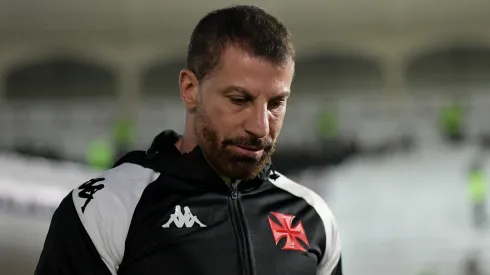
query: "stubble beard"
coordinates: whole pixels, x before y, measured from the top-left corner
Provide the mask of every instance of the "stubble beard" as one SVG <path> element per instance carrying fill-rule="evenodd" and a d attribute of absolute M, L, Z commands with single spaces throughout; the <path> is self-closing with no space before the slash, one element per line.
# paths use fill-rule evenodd
<path fill-rule="evenodd" d="M 202 106 L 198 106 L 195 110 L 194 119 L 194 130 L 197 142 L 204 156 L 210 165 L 222 176 L 235 180 L 249 180 L 255 178 L 266 166 L 270 161 L 277 143 L 270 138 L 264 139 L 258 139 L 252 136 L 238 137 L 227 137 L 221 143 L 217 132 L 214 128 L 208 115 Z M 259 146 L 263 148 L 263 155 L 258 159 L 235 154 L 229 148 L 230 145 L 238 145 Z"/>

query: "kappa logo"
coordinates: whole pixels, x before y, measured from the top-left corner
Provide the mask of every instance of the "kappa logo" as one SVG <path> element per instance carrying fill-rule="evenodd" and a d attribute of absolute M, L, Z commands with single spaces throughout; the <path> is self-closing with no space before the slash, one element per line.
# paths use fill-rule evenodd
<path fill-rule="evenodd" d="M 170 219 L 161 227 L 165 228 L 169 228 L 170 224 L 174 223 L 176 227 L 181 228 L 185 225 L 188 229 L 189 228 L 193 227 L 195 223 L 199 225 L 201 227 L 206 227 L 206 225 L 205 225 L 199 221 L 197 217 L 192 214 L 189 207 L 187 206 L 184 207 L 184 213 L 182 213 L 180 205 L 176 205 L 178 206 L 175 206 L 175 210 L 174 214 L 171 214 Z"/>
<path fill-rule="evenodd" d="M 96 185 L 96 183 L 100 182 L 105 180 L 105 178 L 96 178 L 88 181 L 82 184 L 78 189 L 78 190 L 82 190 L 77 195 L 81 198 L 86 199 L 84 204 L 81 208 L 83 214 L 85 210 L 85 209 L 90 201 L 94 199 L 93 195 L 100 190 L 104 188 L 104 184 L 100 184 Z"/>
<path fill-rule="evenodd" d="M 301 251 L 305 252 L 306 250 L 303 246 L 299 241 L 300 240 L 307 245 L 309 249 L 310 245 L 301 221 L 294 227 L 292 225 L 293 220 L 295 216 L 283 214 L 275 212 L 270 213 L 279 221 L 280 225 L 275 222 L 269 217 L 268 218 L 273 235 L 276 246 L 282 238 L 286 238 L 286 242 L 282 249 L 283 250 L 292 250 Z"/>

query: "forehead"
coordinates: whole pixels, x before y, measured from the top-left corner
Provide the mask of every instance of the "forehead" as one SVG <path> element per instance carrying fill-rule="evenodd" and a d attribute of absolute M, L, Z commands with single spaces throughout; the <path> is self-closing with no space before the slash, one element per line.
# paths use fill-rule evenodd
<path fill-rule="evenodd" d="M 247 52 L 237 47 L 229 46 L 224 49 L 222 53 L 220 63 L 209 79 L 214 79 L 215 84 L 224 86 L 231 85 L 242 87 L 251 92 L 280 92 L 289 91 L 294 73 L 294 62 L 290 61 L 283 64 L 276 64 L 266 59 L 252 56 Z"/>

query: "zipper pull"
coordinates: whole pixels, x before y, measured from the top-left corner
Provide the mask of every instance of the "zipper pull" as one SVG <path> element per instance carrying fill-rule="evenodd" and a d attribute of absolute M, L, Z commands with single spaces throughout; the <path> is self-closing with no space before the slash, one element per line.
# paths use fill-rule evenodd
<path fill-rule="evenodd" d="M 231 195 L 232 199 L 236 200 L 238 197 L 239 192 L 237 187 L 238 185 L 238 181 L 233 181 L 231 184 L 232 188 Z"/>

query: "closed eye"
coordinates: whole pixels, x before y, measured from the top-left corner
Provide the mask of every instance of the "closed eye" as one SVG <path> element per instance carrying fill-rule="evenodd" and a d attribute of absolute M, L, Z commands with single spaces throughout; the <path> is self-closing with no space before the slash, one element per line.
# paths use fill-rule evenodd
<path fill-rule="evenodd" d="M 274 101 L 271 101 L 268 105 L 269 109 L 276 109 L 281 107 L 285 104 L 285 100 L 278 100 Z"/>
<path fill-rule="evenodd" d="M 247 98 L 241 97 L 230 97 L 230 100 L 233 104 L 238 105 L 244 105 L 250 102 L 251 101 Z"/>

